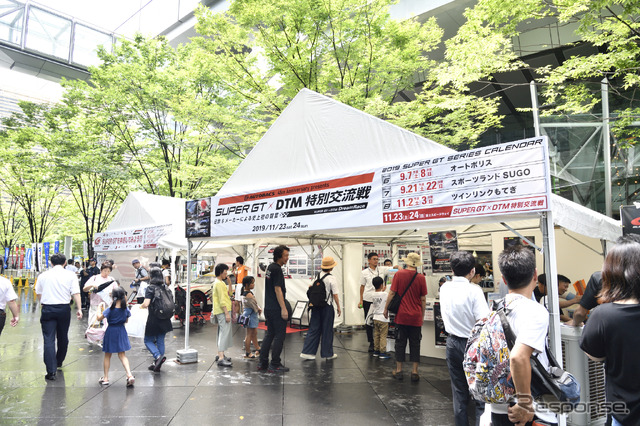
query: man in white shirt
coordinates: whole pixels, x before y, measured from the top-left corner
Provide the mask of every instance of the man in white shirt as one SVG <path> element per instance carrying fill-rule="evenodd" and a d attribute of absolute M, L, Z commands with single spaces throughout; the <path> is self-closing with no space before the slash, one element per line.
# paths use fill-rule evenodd
<path fill-rule="evenodd" d="M 446 331 L 449 335 L 447 339 L 446 356 L 451 382 L 453 398 L 455 426 L 468 426 L 467 406 L 470 400 L 470 396 L 466 379 L 463 368 L 463 362 L 467 341 L 476 322 L 489 315 L 489 309 L 484 297 L 482 289 L 477 285 L 469 282 L 476 275 L 475 266 L 475 260 L 471 253 L 464 251 L 453 252 L 450 261 L 454 275 L 451 281 L 445 282 L 440 289 L 440 300 L 441 312 Z M 479 425 L 480 417 L 484 411 L 484 403 L 476 402 L 476 417 L 475 424 Z"/>
<path fill-rule="evenodd" d="M 76 315 L 78 319 L 82 318 L 80 291 L 75 273 L 63 268 L 67 258 L 60 253 L 52 255 L 50 261 L 53 268 L 41 274 L 38 278 L 35 290 L 42 307 L 40 319 L 44 342 L 44 360 L 47 371 L 46 380 L 55 380 L 57 368 L 61 367 L 66 356 L 69 341 L 68 336 L 71 314 L 69 302 L 73 296 L 77 311 Z M 56 335 L 58 340 L 56 350 Z"/>
<path fill-rule="evenodd" d="M 392 267 L 378 266 L 379 257 L 378 257 L 377 253 L 368 253 L 368 267 L 361 272 L 360 286 L 360 300 L 357 308 L 364 309 L 364 314 L 365 322 L 372 304 L 375 291 L 372 281 L 374 277 L 380 277 L 384 279 L 388 271 Z M 368 352 L 374 353 L 373 327 L 365 324 L 369 347 Z"/>
<path fill-rule="evenodd" d="M 68 263 L 65 267 L 64 269 L 68 270 L 74 273 L 75 274 L 77 274 L 78 270 L 79 269 L 75 266 L 74 265 L 72 259 L 70 259 Z"/>
<path fill-rule="evenodd" d="M 0 277 L 0 334 L 2 333 L 6 320 L 6 313 L 5 311 L 7 307 L 11 310 L 13 317 L 10 323 L 13 328 L 19 323 L 19 308 L 16 302 L 17 296 L 10 281 L 4 277 Z"/>
<path fill-rule="evenodd" d="M 535 267 L 535 257 L 531 249 L 518 245 L 505 250 L 499 255 L 498 264 L 503 278 L 509 288 L 509 292 L 505 298 L 505 309 L 509 323 L 516 337 L 515 345 L 510 352 L 510 369 L 517 396 L 517 403 L 511 407 L 506 404 L 491 404 L 491 411 L 492 424 L 496 426 L 522 424 L 538 419 L 549 425 L 557 424 L 557 417 L 552 413 L 540 410 L 533 401 L 531 394 L 531 368 L 530 358 L 535 353 L 542 364 L 548 369 L 549 364 L 545 351 L 545 347 L 547 340 L 549 317 L 547 310 L 533 299 L 533 291 L 537 284 L 537 271 Z"/>
<path fill-rule="evenodd" d="M 148 271 L 142 266 L 140 260 L 136 259 L 131 261 L 135 271 L 135 279 L 134 284 L 138 286 L 137 293 L 137 303 L 140 304 L 144 303 L 145 296 L 147 287 L 150 279 Z"/>

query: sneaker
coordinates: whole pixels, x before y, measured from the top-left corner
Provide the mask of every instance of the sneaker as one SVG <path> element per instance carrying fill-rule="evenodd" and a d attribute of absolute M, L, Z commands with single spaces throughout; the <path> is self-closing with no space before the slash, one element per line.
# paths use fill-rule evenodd
<path fill-rule="evenodd" d="M 47 380 L 54 381 L 56 380 L 56 373 L 49 373 L 45 375 L 45 379 Z"/>
<path fill-rule="evenodd" d="M 301 352 L 300 357 L 306 360 L 315 360 L 316 358 L 316 356 L 314 355 L 302 353 Z"/>
<path fill-rule="evenodd" d="M 334 353 L 331 357 L 327 357 L 326 360 L 332 360 L 337 358 L 338 356 L 338 355 Z"/>
<path fill-rule="evenodd" d="M 217 364 L 220 367 L 232 367 L 232 362 L 226 359 L 226 356 L 225 359 L 220 360 Z"/>
<path fill-rule="evenodd" d="M 260 364 L 259 364 L 257 368 L 258 371 L 264 371 L 268 370 L 268 365 Z"/>
<path fill-rule="evenodd" d="M 369 353 L 373 353 L 375 351 L 374 346 L 374 344 L 372 343 L 370 343 L 368 350 Z"/>
<path fill-rule="evenodd" d="M 379 351 L 375 351 L 371 354 L 375 357 L 377 357 L 381 354 L 380 353 Z"/>
<path fill-rule="evenodd" d="M 230 362 L 232 362 L 232 359 L 230 357 L 226 356 L 224 356 L 224 359 Z M 219 357 L 220 356 L 216 355 L 215 360 L 214 362 L 218 362 L 219 361 Z"/>
<path fill-rule="evenodd" d="M 387 353 L 383 352 L 379 354 L 379 359 L 389 359 L 392 357 Z"/>
<path fill-rule="evenodd" d="M 164 355 L 156 360 L 154 368 L 154 372 L 160 372 L 161 367 L 164 362 L 166 361 L 166 357 Z"/>
<path fill-rule="evenodd" d="M 155 368 L 155 361 L 150 365 L 148 366 L 148 370 L 153 371 Z"/>
<path fill-rule="evenodd" d="M 289 371 L 290 369 L 281 364 L 276 366 L 272 364 L 271 363 L 268 367 L 268 372 L 273 373 L 284 373 Z"/>

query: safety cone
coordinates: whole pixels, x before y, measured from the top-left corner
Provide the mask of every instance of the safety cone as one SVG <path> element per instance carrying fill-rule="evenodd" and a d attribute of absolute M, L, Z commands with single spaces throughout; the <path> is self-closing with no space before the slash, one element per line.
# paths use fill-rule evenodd
<path fill-rule="evenodd" d="M 28 288 L 29 286 L 29 278 L 27 277 L 25 281 L 24 286 Z"/>
<path fill-rule="evenodd" d="M 10 277 L 10 281 L 12 285 L 13 287 L 14 285 L 14 277 L 12 276 Z"/>
<path fill-rule="evenodd" d="M 23 287 L 23 284 L 21 276 L 18 281 L 18 287 Z"/>

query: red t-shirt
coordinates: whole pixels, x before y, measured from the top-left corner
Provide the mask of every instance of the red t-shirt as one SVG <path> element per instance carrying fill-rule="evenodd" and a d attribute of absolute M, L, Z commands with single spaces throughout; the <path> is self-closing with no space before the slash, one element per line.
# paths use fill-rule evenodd
<path fill-rule="evenodd" d="M 424 275 L 418 273 L 406 294 L 404 295 L 397 313 L 395 319 L 396 324 L 415 326 L 422 326 L 423 321 L 422 312 L 422 306 L 421 297 L 427 295 L 427 290 L 426 281 Z M 417 271 L 405 269 L 397 272 L 394 276 L 391 289 L 393 291 L 401 296 L 409 284 Z"/>

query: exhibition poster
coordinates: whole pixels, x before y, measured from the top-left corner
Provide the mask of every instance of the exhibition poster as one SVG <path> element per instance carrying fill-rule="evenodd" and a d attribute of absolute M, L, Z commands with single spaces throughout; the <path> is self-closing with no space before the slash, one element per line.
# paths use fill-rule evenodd
<path fill-rule="evenodd" d="M 456 231 L 452 230 L 451 231 L 435 232 L 431 232 L 428 234 L 428 238 L 430 249 L 430 255 L 433 273 L 437 273 L 452 272 L 450 262 L 450 258 L 452 253 L 458 250 L 458 243 Z"/>

